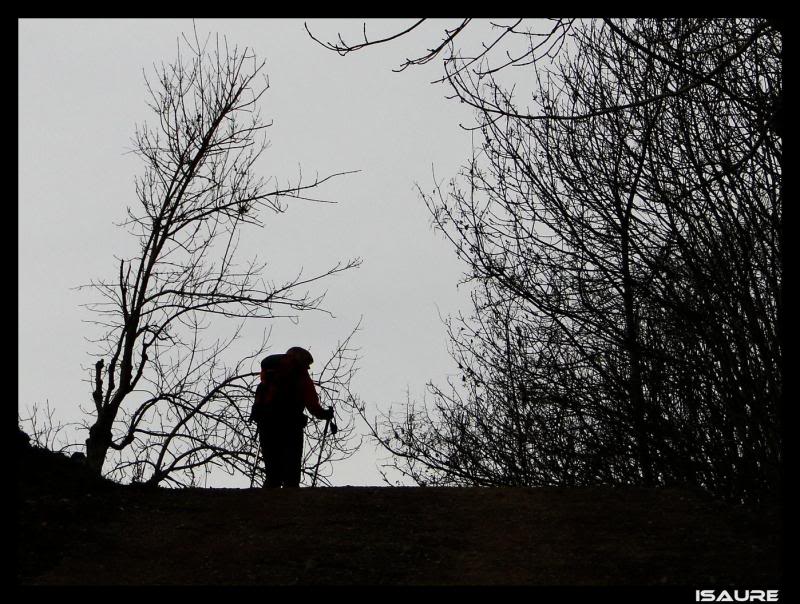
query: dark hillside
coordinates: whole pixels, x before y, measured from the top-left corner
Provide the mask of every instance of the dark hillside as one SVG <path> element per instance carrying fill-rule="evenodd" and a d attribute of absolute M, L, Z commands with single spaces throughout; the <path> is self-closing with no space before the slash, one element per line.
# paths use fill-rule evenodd
<path fill-rule="evenodd" d="M 19 459 L 18 542 L 18 582 L 25 584 L 388 584 L 681 585 L 696 587 L 773 587 L 780 584 L 780 520 L 777 505 L 753 512 L 718 502 L 694 492 L 667 489 L 433 488 L 348 487 L 273 491 L 224 489 L 169 490 L 117 485 L 90 477 L 79 462 L 46 451 L 25 448 Z"/>

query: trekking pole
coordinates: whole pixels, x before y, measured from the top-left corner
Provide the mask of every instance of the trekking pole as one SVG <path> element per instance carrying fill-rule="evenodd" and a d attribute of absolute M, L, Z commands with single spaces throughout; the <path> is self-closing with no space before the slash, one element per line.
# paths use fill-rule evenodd
<path fill-rule="evenodd" d="M 321 458 L 328 429 L 328 427 L 332 420 L 328 419 L 326 422 L 323 433 L 317 464 L 316 464 L 311 486 L 315 487 L 319 467 L 321 462 Z M 338 395 L 338 389 L 328 387 L 319 382 L 314 382 L 314 384 L 326 392 L 330 391 Z M 334 421 L 332 430 L 332 434 L 336 434 L 338 430 Z"/>
<path fill-rule="evenodd" d="M 328 426 L 331 420 L 326 418 L 325 428 L 324 426 L 323 434 L 317 464 L 316 464 L 311 486 L 315 487 L 319 467 L 321 462 L 321 458 L 328 429 Z"/>

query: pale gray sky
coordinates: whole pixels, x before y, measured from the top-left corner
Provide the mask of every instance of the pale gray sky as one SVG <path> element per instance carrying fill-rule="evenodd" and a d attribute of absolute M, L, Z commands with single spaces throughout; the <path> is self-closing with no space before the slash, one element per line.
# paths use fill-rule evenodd
<path fill-rule="evenodd" d="M 321 191 L 338 205 L 293 202 L 285 215 L 264 216 L 267 228 L 242 239 L 241 258 L 257 253 L 272 262 L 268 277 L 279 280 L 303 267 L 309 274 L 356 255 L 364 259 L 362 267 L 319 284 L 327 291 L 326 306 L 336 317 L 305 314 L 297 326 L 276 320 L 272 334 L 273 352 L 301 344 L 320 357 L 363 317 L 363 328 L 356 340 L 363 358 L 353 387 L 373 411 L 406 401 L 406 390 L 419 399 L 428 379 L 441 383 L 456 370 L 446 351 L 446 336 L 440 317 L 468 308 L 468 291 L 455 287 L 464 269 L 447 242 L 430 228 L 430 217 L 413 183 L 432 189 L 432 165 L 439 181 L 451 178 L 469 154 L 471 136 L 458 125 L 472 120 L 465 107 L 445 99 L 446 87 L 429 84 L 442 74 L 440 62 L 394 74 L 391 69 L 441 37 L 441 23 L 432 22 L 421 35 L 343 58 L 322 48 L 307 36 L 301 19 L 203 20 L 196 20 L 198 33 L 220 32 L 233 44 L 252 47 L 257 57 L 265 59 L 271 88 L 261 101 L 262 116 L 275 122 L 268 132 L 271 145 L 264 155 L 265 172 L 285 182 L 296 177 L 298 164 L 306 175 L 361 169 L 360 173 L 339 178 Z M 112 256 L 130 253 L 133 240 L 112 224 L 123 219 L 126 205 L 136 204 L 132 178 L 141 171 L 138 159 L 127 153 L 135 124 L 150 120 L 142 69 L 151 74 L 153 63 L 175 59 L 177 36 L 192 29 L 192 20 L 91 19 L 27 19 L 19 21 L 19 409 L 48 400 L 63 422 L 79 418 L 78 404 L 90 404 L 90 387 L 85 381 L 92 361 L 86 336 L 97 335 L 84 321 L 92 316 L 79 306 L 93 299 L 90 293 L 71 289 L 92 279 L 111 276 L 116 266 Z M 373 446 L 367 443 L 356 458 L 334 467 L 334 485 L 380 484 Z M 360 34 L 362 21 L 308 19 L 309 27 L 323 39 L 334 39 L 338 30 L 355 38 Z M 414 21 L 371 20 L 370 27 L 396 30 Z M 259 338 L 263 323 L 252 325 L 253 341 Z"/>

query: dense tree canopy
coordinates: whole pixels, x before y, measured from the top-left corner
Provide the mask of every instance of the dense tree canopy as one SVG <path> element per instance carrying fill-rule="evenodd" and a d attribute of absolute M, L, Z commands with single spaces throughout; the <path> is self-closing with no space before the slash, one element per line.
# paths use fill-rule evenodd
<path fill-rule="evenodd" d="M 445 32 L 447 44 L 405 64 L 411 66 L 444 52 L 445 80 L 456 98 L 476 108 L 475 144 L 470 161 L 447 185 L 419 189 L 437 224 L 469 267 L 465 279 L 474 284 L 474 314 L 448 321 L 453 356 L 463 374 L 462 383 L 446 388 L 431 385 L 433 402 L 413 404 L 374 427 L 376 437 L 395 455 L 393 466 L 420 484 L 523 485 L 613 483 L 694 485 L 733 499 L 758 499 L 779 489 L 781 454 L 782 347 L 780 339 L 783 243 L 781 170 L 782 148 L 782 40 L 779 24 L 757 19 L 554 20 L 545 31 L 526 30 L 519 21 L 495 29 L 500 33 L 477 52 L 461 52 L 454 43 L 470 20 Z M 527 47 L 504 62 L 492 62 L 490 50 L 513 36 L 527 36 Z M 345 53 L 358 47 L 340 42 L 332 47 Z"/>

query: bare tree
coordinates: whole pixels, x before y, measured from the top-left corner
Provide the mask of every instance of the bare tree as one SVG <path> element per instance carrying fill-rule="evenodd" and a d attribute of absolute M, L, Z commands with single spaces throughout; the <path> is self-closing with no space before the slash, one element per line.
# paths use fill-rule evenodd
<path fill-rule="evenodd" d="M 410 404 L 398 421 L 388 418 L 373 433 L 397 457 L 396 468 L 418 482 L 428 484 L 584 484 L 588 483 L 693 484 L 733 499 L 757 499 L 779 490 L 781 447 L 782 346 L 780 341 L 783 243 L 781 174 L 782 86 L 780 24 L 758 19 L 609 20 L 595 21 L 556 20 L 539 33 L 515 23 L 495 26 L 496 37 L 465 57 L 451 43 L 461 29 L 449 29 L 444 79 L 457 99 L 475 108 L 480 139 L 466 168 L 444 191 L 438 184 L 432 195 L 420 190 L 438 225 L 470 268 L 466 278 L 478 285 L 473 316 L 449 326 L 454 356 L 464 374 L 461 390 L 432 388 L 434 408 Z M 489 53 L 504 40 L 528 34 L 529 44 L 521 51 L 491 63 Z M 331 45 L 343 54 L 377 42 L 360 43 Z M 403 65 L 415 65 L 441 51 L 440 47 Z"/>
<path fill-rule="evenodd" d="M 93 373 L 93 417 L 86 443 L 87 464 L 99 475 L 110 450 L 126 454 L 116 460 L 112 473 L 130 472 L 133 478 L 155 482 L 169 478 L 179 483 L 194 482 L 194 475 L 217 463 L 231 471 L 252 473 L 251 435 L 241 417 L 249 403 L 253 361 L 262 353 L 267 340 L 248 358 L 228 367 L 224 358 L 246 320 L 268 319 L 321 309 L 322 296 L 314 296 L 306 289 L 316 281 L 359 265 L 358 259 L 338 263 L 323 273 L 306 277 L 301 272 L 285 283 L 270 283 L 264 277 L 265 263 L 255 258 L 242 263 L 236 256 L 240 233 L 245 226 L 259 226 L 264 211 L 281 212 L 286 208 L 282 198 L 324 201 L 310 197 L 309 192 L 338 174 L 281 187 L 257 175 L 258 160 L 267 145 L 258 103 L 269 87 L 262 65 L 248 48 L 231 47 L 218 36 L 201 41 L 196 34 L 179 42 L 177 61 L 157 67 L 153 78 L 145 78 L 155 123 L 137 127 L 132 151 L 144 161 L 144 173 L 136 179 L 137 206 L 129 209 L 125 226 L 138 243 L 138 254 L 120 260 L 115 279 L 92 281 L 88 286 L 101 295 L 102 301 L 88 305 L 105 331 L 96 341 L 100 349 Z M 230 339 L 207 342 L 202 337 L 212 323 L 239 322 Z"/>

